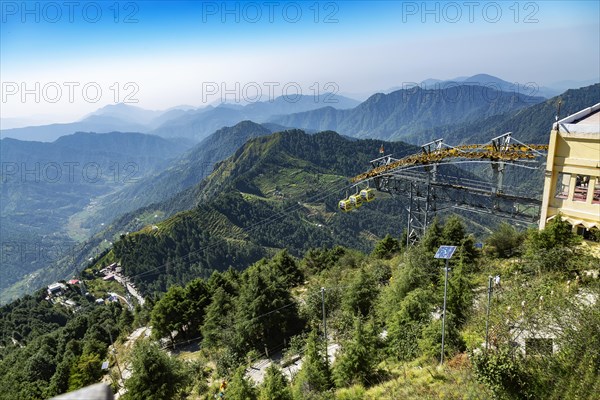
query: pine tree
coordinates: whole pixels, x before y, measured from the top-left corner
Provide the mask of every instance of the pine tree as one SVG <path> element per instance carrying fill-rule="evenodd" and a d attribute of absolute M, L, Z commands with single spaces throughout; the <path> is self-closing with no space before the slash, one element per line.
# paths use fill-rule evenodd
<path fill-rule="evenodd" d="M 231 312 L 232 306 L 232 300 L 229 295 L 222 287 L 218 287 L 213 294 L 211 304 L 205 308 L 206 313 L 204 323 L 201 329 L 204 347 L 217 347 L 224 342 L 224 338 L 227 336 L 227 332 L 231 330 L 232 321 L 233 321 Z"/>
<path fill-rule="evenodd" d="M 460 217 L 453 215 L 446 222 L 442 230 L 442 241 L 439 245 L 450 245 L 459 246 L 464 238 L 466 237 L 466 233 L 464 225 Z"/>
<path fill-rule="evenodd" d="M 71 371 L 68 382 L 69 382 L 69 390 L 72 391 L 91 384 L 97 382 L 100 378 L 102 374 L 100 357 L 96 354 L 90 354 L 88 355 L 82 355 L 76 363 L 71 366 Z"/>
<path fill-rule="evenodd" d="M 164 352 L 158 348 L 156 344 L 145 341 L 138 341 L 133 348 L 131 362 L 133 371 L 131 377 L 124 382 L 127 389 L 127 398 L 133 400 L 166 400 L 174 398 L 185 389 L 188 382 L 189 376 L 185 370 L 183 365 L 179 360 L 172 358 Z"/>
<path fill-rule="evenodd" d="M 425 252 L 434 253 L 438 248 L 443 240 L 442 235 L 442 228 L 437 217 L 437 215 L 427 229 L 421 240 L 419 245 Z"/>
<path fill-rule="evenodd" d="M 349 289 L 345 294 L 343 300 L 344 309 L 354 315 L 367 316 L 370 311 L 379 292 L 377 283 L 373 276 L 363 268 L 360 269 L 354 278 Z"/>
<path fill-rule="evenodd" d="M 280 252 L 272 259 L 270 263 L 274 265 L 281 273 L 281 275 L 287 287 L 290 288 L 302 283 L 304 280 L 304 276 L 302 272 L 299 268 L 297 262 L 291 257 L 286 248 Z"/>
<path fill-rule="evenodd" d="M 167 292 L 154 306 L 151 313 L 151 321 L 153 329 L 153 333 L 158 339 L 168 335 L 174 344 L 173 331 L 181 331 L 185 323 L 184 316 L 187 308 L 185 298 L 185 293 L 184 289 L 178 286 L 172 286 Z"/>
<path fill-rule="evenodd" d="M 294 381 L 293 388 L 295 399 L 305 399 L 313 397 L 317 394 L 327 391 L 331 388 L 331 374 L 328 363 L 325 359 L 324 354 L 320 349 L 324 346 L 318 340 L 316 331 L 312 330 L 307 339 L 305 354 L 301 369 L 298 373 Z"/>
<path fill-rule="evenodd" d="M 441 352 L 441 335 L 442 319 L 433 320 L 422 330 L 422 337 L 418 341 L 419 348 L 422 354 L 435 359 L 439 359 Z M 445 324 L 445 338 L 444 353 L 447 358 L 460 351 L 464 351 L 465 345 L 456 324 L 456 317 L 447 309 Z"/>
<path fill-rule="evenodd" d="M 187 335 L 192 337 L 196 337 L 205 318 L 205 309 L 210 303 L 210 294 L 206 282 L 202 279 L 195 279 L 188 283 L 185 288 L 186 304 L 187 308 L 185 311 L 185 320 L 188 327 Z"/>
<path fill-rule="evenodd" d="M 260 262 L 247 269 L 244 273 L 243 283 L 240 288 L 240 293 L 236 300 L 236 309 L 234 325 L 236 330 L 238 352 L 242 354 L 253 348 L 263 351 L 265 346 L 269 348 L 282 344 L 284 338 L 292 334 L 297 330 L 299 320 L 297 306 L 280 275 L 278 270 L 272 265 L 264 262 Z M 256 318 L 268 313 L 268 318 Z"/>
<path fill-rule="evenodd" d="M 273 364 L 267 368 L 265 378 L 259 395 L 258 400 L 292 400 L 292 394 L 286 378 L 278 367 Z"/>
<path fill-rule="evenodd" d="M 245 375 L 246 371 L 244 367 L 240 366 L 236 371 L 234 375 L 229 383 L 225 392 L 226 399 L 231 400 L 256 400 L 257 398 L 256 391 L 249 379 Z"/>
<path fill-rule="evenodd" d="M 418 288 L 409 293 L 401 302 L 399 311 L 395 312 L 388 321 L 387 328 L 388 332 L 387 341 L 387 345 L 388 351 L 392 357 L 402 361 L 406 361 L 411 360 L 417 356 L 419 351 L 417 340 L 421 337 L 421 332 L 426 325 L 430 318 L 432 308 L 431 303 L 432 293 L 428 290 Z"/>
<path fill-rule="evenodd" d="M 352 339 L 343 345 L 341 355 L 339 355 L 334 366 L 333 371 L 334 380 L 337 387 L 345 387 L 357 383 L 366 386 L 372 385 L 374 377 L 376 373 L 376 366 L 378 362 L 377 346 L 376 345 L 378 338 L 374 324 L 371 322 L 365 325 L 361 318 L 357 317 L 355 321 Z"/>
<path fill-rule="evenodd" d="M 459 261 L 458 265 L 451 273 L 449 279 L 448 286 L 447 309 L 455 316 L 457 327 L 460 328 L 464 323 L 472 308 L 473 298 L 472 284 L 471 284 L 465 271 L 464 263 Z"/>
<path fill-rule="evenodd" d="M 380 241 L 376 245 L 373 251 L 372 255 L 377 258 L 382 259 L 388 259 L 401 251 L 401 245 L 399 241 L 388 234 Z"/>

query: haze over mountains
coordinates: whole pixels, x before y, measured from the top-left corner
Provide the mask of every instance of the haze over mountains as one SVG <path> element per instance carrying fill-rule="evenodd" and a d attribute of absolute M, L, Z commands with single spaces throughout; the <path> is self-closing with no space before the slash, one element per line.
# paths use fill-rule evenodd
<path fill-rule="evenodd" d="M 356 106 L 359 102 L 345 97 L 327 93 L 319 96 L 281 96 L 271 101 L 251 103 L 244 106 L 227 103 L 216 106 L 211 105 L 195 109 L 188 106 L 181 106 L 163 111 L 151 111 L 127 104 L 108 105 L 84 117 L 81 121 L 65 124 L 56 124 L 0 130 L 0 136 L 23 140 L 52 141 L 61 136 L 80 131 L 103 133 L 104 132 L 119 131 L 149 133 L 164 137 L 185 138 L 197 143 L 216 130 L 226 126 L 232 126 L 241 121 L 250 119 L 256 122 L 266 122 L 270 118 L 277 115 L 305 111 L 329 105 L 342 109 Z"/>
<path fill-rule="evenodd" d="M 367 160 L 376 157 L 381 140 L 403 140 L 416 145 L 442 136 L 449 142 L 485 142 L 494 136 L 512 130 L 520 140 L 545 143 L 555 114 L 558 97 L 546 100 L 478 85 L 462 85 L 443 89 L 410 88 L 372 96 L 361 104 L 341 98 L 339 104 L 351 107 L 346 109 L 329 107 L 309 109 L 316 104 L 308 96 L 293 104 L 280 97 L 272 103 L 258 103 L 245 105 L 225 104 L 198 110 L 184 106 L 163 112 L 150 111 L 123 104 L 105 107 L 87 116 L 84 122 L 110 121 L 115 124 L 142 126 L 154 133 L 161 132 L 172 140 L 141 133 L 79 134 L 65 136 L 51 143 L 27 142 L 8 138 L 2 139 L 2 239 L 11 258 L 0 280 L 3 300 L 35 289 L 46 282 L 70 274 L 91 256 L 104 249 L 124 231 L 134 231 L 179 212 L 189 210 L 207 200 L 205 186 L 200 184 L 204 178 L 216 197 L 223 188 L 262 197 L 255 185 L 292 186 L 305 179 L 304 164 L 307 170 L 316 170 L 306 160 L 311 154 L 292 156 L 273 153 L 268 147 L 254 145 L 252 158 L 258 166 L 262 156 L 282 157 L 297 166 L 297 171 L 280 183 L 276 171 L 262 172 L 261 182 L 233 190 L 227 177 L 239 175 L 242 171 L 223 172 L 221 162 L 236 153 L 248 140 L 293 128 L 303 128 L 308 132 L 334 130 L 343 136 L 378 139 L 357 159 L 344 155 L 344 167 L 335 174 L 340 176 L 369 168 Z M 600 83 L 586 88 L 570 90 L 562 95 L 562 115 L 568 115 L 600 100 Z M 62 259 L 59 255 L 31 257 L 32 244 L 43 250 L 72 247 L 86 240 L 88 248 L 75 250 L 78 256 Z M 87 164 L 87 175 L 75 182 L 69 182 L 64 163 L 78 163 L 78 168 Z M 327 157 L 337 159 L 340 155 L 336 148 L 320 143 L 309 151 L 319 153 L 321 168 Z M 45 175 L 36 182 L 20 179 L 22 164 L 30 168 L 37 163 Z M 52 162 L 64 168 L 61 179 L 54 180 Z M 103 173 L 100 179 L 92 179 L 96 163 Z M 267 122 L 260 123 L 242 118 L 249 115 Z M 125 179 L 131 171 L 132 164 L 136 169 L 134 179 Z M 311 185 L 318 189 L 322 184 L 317 180 Z M 252 170 L 253 165 L 245 162 L 243 167 Z M 216 181 L 210 174 L 214 171 L 220 178 Z M 397 144 L 403 149 L 412 149 L 405 144 Z M 22 248 L 30 255 L 20 256 Z M 299 189 L 312 190 L 310 184 Z M 35 127 L 40 133 L 46 127 Z M 272 193 L 266 197 L 279 199 Z M 323 169 L 319 174 L 330 174 Z"/>
<path fill-rule="evenodd" d="M 232 126 L 244 120 L 251 120 L 258 123 L 272 122 L 286 126 L 313 130 L 354 128 L 345 134 L 361 137 L 372 133 L 381 137 L 401 139 L 409 130 L 420 130 L 449 123 L 465 122 L 481 115 L 489 116 L 524 107 L 560 93 L 561 89 L 539 87 L 536 83 L 512 83 L 487 74 L 478 74 L 468 77 L 461 77 L 446 81 L 431 79 L 421 82 L 419 87 L 427 91 L 419 95 L 415 84 L 407 84 L 381 93 L 373 94 L 363 103 L 337 94 L 327 93 L 317 96 L 282 96 L 264 101 L 249 102 L 244 105 L 229 102 L 196 108 L 192 106 L 178 106 L 162 111 L 147 110 L 130 104 L 109 105 L 83 117 L 80 121 L 0 130 L 0 136 L 23 140 L 52 141 L 61 136 L 80 131 L 94 132 L 98 133 L 116 131 L 149 133 L 164 137 L 184 138 L 197 143 L 215 131 L 225 126 Z M 408 104 L 410 98 L 413 103 L 434 102 L 439 104 L 460 103 L 447 109 L 433 110 L 430 115 L 414 113 L 414 104 Z M 395 109 L 389 110 L 373 103 L 391 101 L 386 97 L 392 95 Z M 462 121 L 455 121 L 453 113 L 462 113 L 464 107 L 469 108 L 466 115 L 461 115 Z M 391 113 L 387 117 L 369 114 L 377 111 Z M 400 97 L 407 104 L 402 108 L 397 102 Z M 468 89 L 457 90 L 456 86 L 468 86 Z M 499 97 L 495 91 L 504 92 Z"/>
<path fill-rule="evenodd" d="M 187 146 L 182 143 L 144 134 L 114 132 L 105 134 L 80 133 L 64 136 L 51 143 L 27 142 L 4 137 L 0 142 L 0 155 L 2 166 L 0 186 L 2 199 L 0 205 L 2 248 L 2 269 L 0 273 L 0 291 L 20 280 L 24 276 L 45 266 L 63 253 L 69 252 L 74 245 L 88 236 L 88 231 L 71 218 L 95 203 L 95 199 L 128 185 L 165 167 L 167 161 L 186 150 Z"/>
<path fill-rule="evenodd" d="M 532 97 L 516 93 L 509 93 L 482 86 L 461 85 L 442 89 L 422 89 L 418 87 L 400 90 L 387 94 L 375 94 L 355 108 L 348 110 L 338 110 L 331 108 L 325 108 L 274 118 L 273 121 L 285 126 L 292 126 L 306 129 L 339 131 L 354 137 L 373 137 L 388 140 L 401 140 L 415 131 L 420 131 L 452 123 L 461 123 L 517 110 L 544 101 L 542 97 Z"/>

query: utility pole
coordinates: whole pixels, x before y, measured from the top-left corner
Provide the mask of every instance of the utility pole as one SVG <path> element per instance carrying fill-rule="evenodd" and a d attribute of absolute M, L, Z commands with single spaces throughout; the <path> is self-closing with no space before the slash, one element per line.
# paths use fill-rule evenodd
<path fill-rule="evenodd" d="M 111 341 L 111 347 L 112 347 L 115 359 L 115 363 L 119 372 L 119 380 L 117 382 L 117 386 L 120 387 L 120 386 L 119 381 L 120 381 L 122 381 L 123 377 L 122 372 L 119 365 L 116 353 L 116 349 L 114 345 L 113 339 L 110 330 L 105 328 L 105 330 L 109 333 L 109 337 Z"/>
<path fill-rule="evenodd" d="M 321 286 L 322 307 L 323 327 L 324 335 L 325 351 L 325 355 L 326 361 L 328 364 L 328 350 L 327 331 L 326 322 L 325 301 L 325 288 Z"/>
<path fill-rule="evenodd" d="M 447 293 L 447 288 L 449 265 L 449 260 L 453 255 L 456 250 L 457 246 L 440 246 L 433 258 L 440 259 L 445 259 L 445 274 L 444 293 L 444 297 L 442 319 L 442 345 L 441 352 L 440 365 L 443 365 L 444 358 L 445 342 L 445 323 L 446 315 Z"/>
<path fill-rule="evenodd" d="M 489 275 L 488 288 L 488 302 L 487 306 L 486 325 L 486 333 L 485 338 L 486 348 L 486 352 L 487 352 L 489 344 L 489 335 L 488 337 L 489 329 L 489 320 L 490 310 L 491 300 L 493 289 L 493 277 Z"/>
<path fill-rule="evenodd" d="M 445 336 L 445 323 L 446 315 L 447 293 L 448 270 L 449 258 L 446 258 L 445 265 L 445 273 L 444 296 L 443 308 L 442 321 L 442 345 L 441 354 L 440 365 L 443 365 L 444 358 Z"/>

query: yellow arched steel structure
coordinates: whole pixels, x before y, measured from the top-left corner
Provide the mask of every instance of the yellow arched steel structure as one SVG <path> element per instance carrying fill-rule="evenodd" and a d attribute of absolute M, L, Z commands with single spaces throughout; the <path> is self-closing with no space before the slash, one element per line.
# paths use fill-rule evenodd
<path fill-rule="evenodd" d="M 372 178 L 403 167 L 421 165 L 431 165 L 452 159 L 480 160 L 499 161 L 514 161 L 531 159 L 532 160 L 539 156 L 539 151 L 547 151 L 548 145 L 526 144 L 511 144 L 500 147 L 490 144 L 469 144 L 453 147 L 449 147 L 413 154 L 385 165 L 379 166 L 369 171 L 354 177 L 350 180 L 355 183 L 370 179 Z"/>
<path fill-rule="evenodd" d="M 407 243 L 414 242 L 424 231 L 431 220 L 430 216 L 440 209 L 436 204 L 440 205 L 444 208 L 458 208 L 472 211 L 493 213 L 499 216 L 527 221 L 535 217 L 537 209 L 541 203 L 534 193 L 520 191 L 513 187 L 506 193 L 503 180 L 506 165 L 537 169 L 545 160 L 545 153 L 549 150 L 547 145 L 520 143 L 510 132 L 494 138 L 487 144 L 468 144 L 452 146 L 443 143 L 443 139 L 438 139 L 422 146 L 422 151 L 396 160 L 390 154 L 371 161 L 372 169 L 351 179 L 355 187 L 372 181 L 377 191 L 398 194 L 405 197 L 408 202 Z M 489 163 L 491 170 L 491 180 L 448 175 L 437 168 L 448 164 L 477 163 Z M 347 211 L 359 208 L 361 204 L 372 201 L 375 197 L 374 190 L 368 187 L 358 194 L 340 201 L 340 210 Z"/>

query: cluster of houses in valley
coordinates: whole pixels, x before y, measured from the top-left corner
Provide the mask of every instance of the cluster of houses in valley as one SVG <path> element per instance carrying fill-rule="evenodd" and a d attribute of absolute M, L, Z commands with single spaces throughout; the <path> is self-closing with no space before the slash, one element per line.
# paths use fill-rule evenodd
<path fill-rule="evenodd" d="M 73 299 L 67 298 L 65 296 L 68 292 L 72 290 L 70 286 L 78 286 L 82 283 L 76 279 L 71 279 L 65 283 L 61 282 L 56 282 L 51 284 L 47 286 L 47 295 L 45 299 L 53 304 L 61 304 L 69 308 L 76 310 L 80 307 Z"/>
<path fill-rule="evenodd" d="M 115 262 L 100 270 L 99 273 L 102 275 L 104 275 L 103 280 L 106 281 L 110 281 L 115 280 L 117 276 L 120 276 L 122 272 L 122 267 L 117 263 Z"/>
<path fill-rule="evenodd" d="M 141 305 L 143 305 L 145 301 L 143 297 L 138 291 L 134 283 L 130 281 L 128 277 L 127 277 L 122 274 L 123 270 L 120 264 L 116 262 L 114 262 L 99 271 L 99 275 L 103 275 L 103 281 L 116 281 L 122 285 L 126 290 L 129 294 L 136 298 Z M 132 307 L 130 303 L 128 302 L 129 306 Z"/>
<path fill-rule="evenodd" d="M 65 282 L 63 281 L 55 282 L 47 286 L 47 295 L 45 299 L 53 304 L 61 304 L 76 311 L 79 307 L 78 303 L 72 299 L 68 298 L 67 294 L 76 286 L 80 288 L 82 293 L 87 297 L 93 297 L 89 292 L 85 291 L 85 286 L 83 282 L 75 278 Z M 110 281 L 115 280 L 115 277 L 120 275 L 122 268 L 117 263 L 113 263 L 100 271 L 103 276 L 104 274 L 103 281 Z M 99 298 L 95 299 L 95 304 L 105 304 L 108 302 L 119 302 L 119 296 L 115 293 L 108 292 L 106 298 Z"/>

